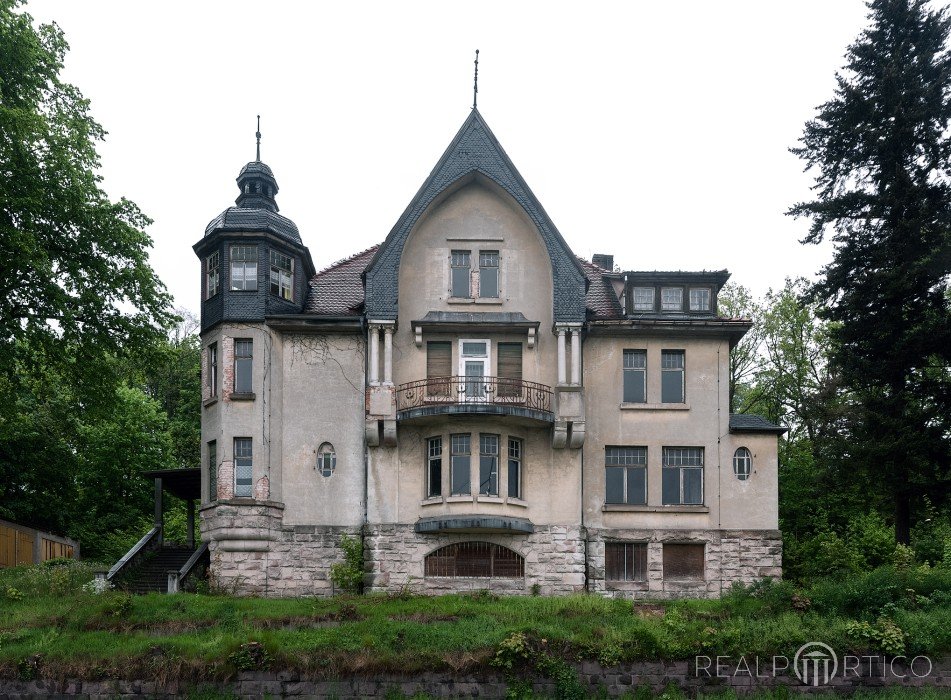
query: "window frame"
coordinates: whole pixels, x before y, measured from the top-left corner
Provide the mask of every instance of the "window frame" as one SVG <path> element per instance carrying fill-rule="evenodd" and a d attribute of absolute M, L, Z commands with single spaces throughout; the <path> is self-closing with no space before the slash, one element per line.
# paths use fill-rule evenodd
<path fill-rule="evenodd" d="M 752 461 L 752 453 L 747 447 L 741 446 L 735 450 L 733 458 L 733 468 L 734 474 L 739 481 L 746 481 L 750 479 L 753 472 Z"/>
<path fill-rule="evenodd" d="M 630 583 L 647 583 L 648 563 L 648 544 L 644 542 L 605 542 L 604 566 L 605 576 L 605 581 L 609 582 Z M 623 561 L 623 570 L 620 577 L 616 574 L 620 573 L 608 562 L 617 562 L 618 558 Z M 623 551 L 620 557 L 609 557 L 610 550 L 619 548 Z M 630 558 L 630 571 L 628 571 L 628 562 Z"/>
<path fill-rule="evenodd" d="M 632 306 L 631 313 L 640 312 L 652 312 L 656 310 L 656 300 L 657 296 L 655 287 L 651 286 L 633 286 L 631 293 Z M 650 291 L 650 299 L 649 306 L 646 301 L 637 302 L 637 296 L 638 291 Z"/>
<path fill-rule="evenodd" d="M 662 349 L 661 354 L 661 403 L 672 404 L 681 404 L 686 403 L 685 386 L 685 378 L 686 354 L 684 349 Z M 680 373 L 680 387 L 679 400 L 675 401 L 669 400 L 666 390 L 665 373 Z M 669 357 L 681 357 L 680 367 L 666 367 Z"/>
<path fill-rule="evenodd" d="M 218 369 L 218 341 L 209 344 L 208 349 L 208 355 L 209 389 L 210 398 L 216 398 L 219 392 Z"/>
<path fill-rule="evenodd" d="M 649 451 L 647 446 L 605 446 L 604 451 L 605 483 L 605 505 L 648 505 L 648 461 Z M 614 472 L 608 470 L 620 470 L 622 500 L 609 500 L 609 478 Z M 632 494 L 630 482 L 631 471 L 642 471 L 643 491 L 641 500 L 631 500 Z M 630 451 L 627 455 L 621 451 Z M 617 451 L 612 455 L 612 451 Z M 611 462 L 616 460 L 616 464 Z"/>
<path fill-rule="evenodd" d="M 688 446 L 670 447 L 664 446 L 662 450 L 662 504 L 666 506 L 703 506 L 705 502 L 705 449 L 701 446 Z M 699 473 L 700 478 L 699 489 L 700 497 L 699 501 L 686 502 L 685 495 L 686 491 L 685 486 L 686 481 L 685 474 L 688 470 Z M 672 501 L 668 499 L 667 487 L 669 475 L 677 471 L 678 495 L 678 501 Z M 689 450 L 697 450 L 699 464 L 684 464 L 685 454 Z M 673 451 L 678 451 L 675 459 Z"/>
<path fill-rule="evenodd" d="M 229 285 L 230 291 L 257 291 L 258 287 L 258 253 L 256 244 L 231 244 L 229 248 Z M 236 266 L 240 266 L 242 273 L 242 286 L 235 286 L 235 274 Z M 243 252 L 239 258 L 234 254 L 238 251 L 250 251 L 250 257 L 245 257 Z M 249 281 L 247 272 L 253 268 L 253 275 Z"/>
<path fill-rule="evenodd" d="M 507 490 L 506 494 L 508 498 L 515 498 L 520 500 L 524 500 L 523 493 L 523 472 L 522 467 L 523 463 L 524 441 L 520 437 L 507 436 L 507 472 L 506 476 Z M 513 472 L 516 476 L 514 481 L 516 488 L 514 494 L 512 489 L 513 481 Z"/>
<path fill-rule="evenodd" d="M 208 255 L 205 259 L 206 300 L 210 299 L 217 295 L 221 290 L 220 269 L 220 251 L 216 250 Z"/>
<path fill-rule="evenodd" d="M 713 290 L 709 287 L 690 287 L 688 291 L 688 309 L 691 311 L 708 312 L 712 309 Z M 694 292 L 702 292 L 706 294 L 706 302 L 705 306 L 699 307 L 695 307 L 694 302 Z"/>
<path fill-rule="evenodd" d="M 208 481 L 208 502 L 212 502 L 217 500 L 217 440 L 211 440 L 206 443 L 207 447 Z"/>
<path fill-rule="evenodd" d="M 471 435 L 467 433 L 451 433 L 450 438 L 450 496 L 472 496 L 471 459 Z M 466 490 L 461 490 L 462 483 L 457 483 L 457 474 L 466 476 L 465 482 Z M 457 470 L 457 457 L 461 464 Z M 463 438 L 465 451 L 462 451 Z"/>
<path fill-rule="evenodd" d="M 499 497 L 499 480 L 500 434 L 479 433 L 479 495 Z"/>
<path fill-rule="evenodd" d="M 442 470 L 443 448 L 443 439 L 441 435 L 427 438 L 426 445 L 426 498 L 442 498 Z"/>
<path fill-rule="evenodd" d="M 461 299 L 467 299 L 472 298 L 472 286 L 471 273 L 472 269 L 471 260 L 471 250 L 454 249 L 450 251 L 450 282 L 449 286 L 450 298 Z M 459 278 L 465 280 L 465 295 L 457 294 L 457 291 L 463 291 L 456 288 L 456 275 L 454 271 L 458 269 L 466 271 L 464 277 Z"/>
<path fill-rule="evenodd" d="M 479 250 L 479 298 L 496 299 L 501 297 L 500 262 L 500 251 L 497 249 L 493 250 Z M 486 275 L 489 270 L 494 270 L 495 277 L 494 284 L 494 294 L 488 294 L 484 293 Z M 492 256 L 494 256 L 494 266 L 492 263 Z"/>
<path fill-rule="evenodd" d="M 334 446 L 330 442 L 326 441 L 321 443 L 317 450 L 315 469 L 322 477 L 328 478 L 334 474 L 337 464 L 337 458 Z"/>
<path fill-rule="evenodd" d="M 624 349 L 622 353 L 622 403 L 647 403 L 647 349 Z M 630 376 L 632 384 L 637 381 L 635 377 L 637 373 L 641 373 L 641 399 L 637 400 L 632 393 L 630 396 L 628 392 Z M 643 358 L 643 366 L 638 367 L 632 358 Z M 629 358 L 631 358 L 631 365 L 629 368 Z"/>
<path fill-rule="evenodd" d="M 253 439 L 249 437 L 234 437 L 233 442 L 234 476 L 234 494 L 235 498 L 253 498 Z M 247 467 L 249 476 L 245 495 L 243 485 L 238 482 L 243 481 L 244 477 L 239 477 L 239 467 Z M 245 444 L 247 447 L 247 454 L 238 454 L 243 452 Z M 239 442 L 242 444 L 242 449 L 239 450 Z M 246 462 L 244 465 L 238 462 Z"/>
<path fill-rule="evenodd" d="M 272 248 L 269 251 L 269 294 L 290 302 L 294 302 L 294 257 Z M 288 267 L 281 267 L 282 258 L 287 261 Z"/>
<path fill-rule="evenodd" d="M 253 338 L 234 338 L 234 360 L 233 364 L 234 374 L 234 394 L 245 395 L 253 394 L 254 381 L 253 372 Z M 247 375 L 247 385 L 243 384 L 239 385 L 240 377 L 245 376 L 241 370 L 244 365 L 239 365 L 239 362 L 248 362 Z M 239 345 L 243 346 L 246 345 L 249 349 L 249 354 L 245 355 L 239 355 Z"/>
<path fill-rule="evenodd" d="M 684 286 L 662 286 L 660 289 L 660 311 L 682 312 L 684 309 Z M 665 298 L 665 293 L 678 291 L 678 299 L 676 307 L 672 302 L 668 302 Z"/>

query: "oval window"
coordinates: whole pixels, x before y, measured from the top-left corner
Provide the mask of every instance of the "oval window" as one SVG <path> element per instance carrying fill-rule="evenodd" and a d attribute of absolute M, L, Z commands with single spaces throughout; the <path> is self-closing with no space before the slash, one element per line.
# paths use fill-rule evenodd
<path fill-rule="evenodd" d="M 750 451 L 744 447 L 740 447 L 735 452 L 733 460 L 733 466 L 734 472 L 737 478 L 742 481 L 749 479 L 752 469 L 752 459 Z"/>
<path fill-rule="evenodd" d="M 332 475 L 336 466 L 336 457 L 333 444 L 326 442 L 321 444 L 317 452 L 317 460 L 316 471 L 326 478 Z"/>

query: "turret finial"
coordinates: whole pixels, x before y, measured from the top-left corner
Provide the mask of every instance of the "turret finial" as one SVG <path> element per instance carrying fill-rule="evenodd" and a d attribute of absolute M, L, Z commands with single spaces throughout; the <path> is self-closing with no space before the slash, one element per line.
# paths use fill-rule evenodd
<path fill-rule="evenodd" d="M 479 51 L 477 48 L 475 52 L 474 69 L 474 80 L 473 109 L 477 108 L 478 80 L 478 71 Z"/>
<path fill-rule="evenodd" d="M 260 115 L 257 115 L 257 124 L 256 139 L 257 143 L 256 154 L 256 161 L 260 163 L 260 143 L 261 139 L 260 124 Z"/>

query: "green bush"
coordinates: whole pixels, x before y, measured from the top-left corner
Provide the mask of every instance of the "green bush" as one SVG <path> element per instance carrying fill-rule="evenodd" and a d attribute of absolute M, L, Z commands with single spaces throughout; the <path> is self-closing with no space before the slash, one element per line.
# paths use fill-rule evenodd
<path fill-rule="evenodd" d="M 340 546 L 344 553 L 344 562 L 335 563 L 331 566 L 330 577 L 335 587 L 347 592 L 356 593 L 361 593 L 363 588 L 364 563 L 363 558 L 363 542 L 361 537 L 351 537 L 345 534 L 341 537 Z"/>
<path fill-rule="evenodd" d="M 67 596 L 81 593 L 83 585 L 94 579 L 97 568 L 89 563 L 70 560 L 57 560 L 55 565 L 42 564 L 16 567 L 7 569 L 0 569 L 0 591 L 10 587 L 17 589 L 26 597 L 49 596 Z"/>

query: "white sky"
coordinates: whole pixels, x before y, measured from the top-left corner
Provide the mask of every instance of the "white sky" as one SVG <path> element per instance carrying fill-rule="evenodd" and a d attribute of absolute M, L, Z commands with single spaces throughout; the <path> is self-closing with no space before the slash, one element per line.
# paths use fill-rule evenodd
<path fill-rule="evenodd" d="M 782 284 L 785 276 L 814 275 L 830 255 L 830 248 L 800 245 L 809 223 L 784 216 L 790 204 L 809 197 L 812 179 L 787 149 L 796 144 L 804 123 L 833 92 L 835 71 L 866 20 L 861 0 L 618 2 L 342 2 L 160 2 L 34 0 L 25 8 L 40 22 L 57 21 L 71 45 L 64 76 L 90 98 L 92 115 L 110 132 L 99 148 L 105 188 L 112 198 L 129 197 L 154 219 L 152 263 L 180 306 L 197 311 L 201 268 L 190 247 L 201 238 L 206 224 L 237 197 L 236 174 L 254 155 L 255 114 L 262 114 L 262 157 L 278 178 L 280 212 L 295 221 L 318 269 L 383 240 L 470 112 L 474 50 L 480 49 L 479 110 L 576 254 L 612 253 L 623 269 L 728 269 L 757 295 Z"/>

